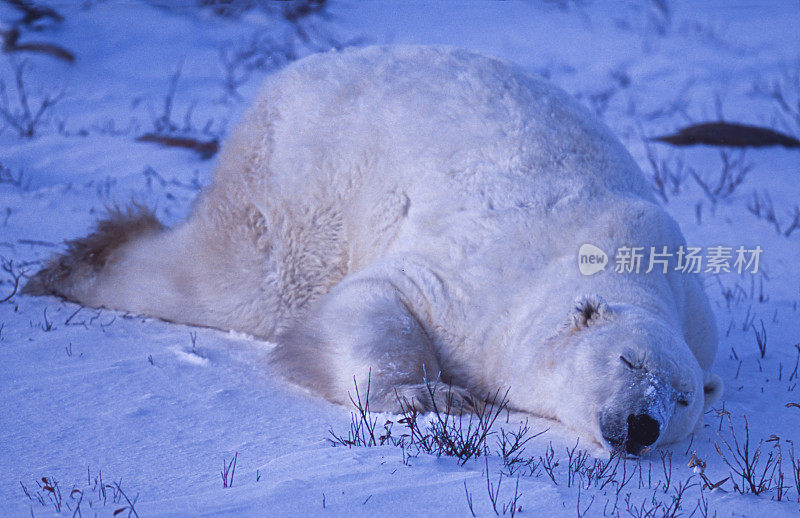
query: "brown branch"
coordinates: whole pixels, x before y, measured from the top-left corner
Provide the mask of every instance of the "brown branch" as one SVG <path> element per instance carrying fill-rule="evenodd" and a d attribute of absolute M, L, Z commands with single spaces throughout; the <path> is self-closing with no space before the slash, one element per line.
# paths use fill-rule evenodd
<path fill-rule="evenodd" d="M 49 18 L 56 22 L 62 22 L 64 17 L 51 7 L 45 6 L 38 6 L 33 2 L 29 0 L 5 0 L 3 1 L 25 14 L 21 22 L 25 25 L 29 25 L 43 18 Z"/>
<path fill-rule="evenodd" d="M 219 146 L 218 140 L 214 139 L 207 141 L 201 141 L 194 138 L 163 135 L 152 133 L 147 133 L 135 139 L 140 142 L 148 142 L 160 144 L 166 147 L 175 147 L 189 149 L 194 151 L 200 154 L 201 158 L 206 159 L 210 158 L 218 152 Z"/>
<path fill-rule="evenodd" d="M 762 147 L 778 145 L 789 148 L 800 148 L 800 142 L 795 138 L 768 128 L 719 121 L 694 124 L 681 129 L 675 134 L 656 137 L 652 139 L 677 146 L 687 146 L 701 144 L 730 147 Z"/>

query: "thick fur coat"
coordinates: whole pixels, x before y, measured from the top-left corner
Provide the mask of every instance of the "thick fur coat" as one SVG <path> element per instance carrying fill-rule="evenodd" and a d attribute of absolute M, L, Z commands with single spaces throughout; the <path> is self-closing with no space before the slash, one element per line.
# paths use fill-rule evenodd
<path fill-rule="evenodd" d="M 579 245 L 589 242 L 609 252 L 620 246 L 666 246 L 675 249 L 685 241 L 677 225 L 657 203 L 635 162 L 608 129 L 564 92 L 510 64 L 463 50 L 435 47 L 376 47 L 315 55 L 297 62 L 271 77 L 222 151 L 212 184 L 201 194 L 187 222 L 167 230 L 143 209 L 117 213 L 93 235 L 77 241 L 28 283 L 29 294 L 56 294 L 86 305 L 127 310 L 183 323 L 243 331 L 278 343 L 271 359 L 278 373 L 334 401 L 346 402 L 355 378 L 361 388 L 371 376 L 371 405 L 376 409 L 395 410 L 400 397 L 430 409 L 424 375 L 453 384 L 452 397 L 466 405 L 499 388 L 508 388 L 513 408 L 560 420 L 609 447 L 637 453 L 650 444 L 677 440 L 689 434 L 721 389 L 719 378 L 709 372 L 717 348 L 715 323 L 701 285 L 694 276 L 670 273 L 580 275 L 576 258 Z"/>

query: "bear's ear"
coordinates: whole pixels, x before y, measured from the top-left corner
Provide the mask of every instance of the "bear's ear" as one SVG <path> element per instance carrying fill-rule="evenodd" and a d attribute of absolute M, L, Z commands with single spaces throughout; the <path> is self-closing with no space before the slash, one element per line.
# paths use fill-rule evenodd
<path fill-rule="evenodd" d="M 580 330 L 589 326 L 593 323 L 609 318 L 612 313 L 607 303 L 600 295 L 594 294 L 582 296 L 576 299 L 568 322 L 568 327 L 572 330 Z"/>
<path fill-rule="evenodd" d="M 723 383 L 721 377 L 714 373 L 708 371 L 704 371 L 704 410 L 706 410 L 719 400 L 723 392 Z"/>

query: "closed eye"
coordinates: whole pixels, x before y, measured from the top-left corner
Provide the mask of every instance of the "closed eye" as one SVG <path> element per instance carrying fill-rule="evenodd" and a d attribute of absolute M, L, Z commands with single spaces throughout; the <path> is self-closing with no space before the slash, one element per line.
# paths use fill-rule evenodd
<path fill-rule="evenodd" d="M 630 370 L 636 370 L 637 368 L 635 365 L 626 358 L 624 356 L 620 356 L 619 358 L 621 362 L 627 366 Z"/>
<path fill-rule="evenodd" d="M 691 397 L 692 396 L 688 395 L 682 394 L 683 395 L 679 395 L 676 401 L 677 405 L 683 407 L 688 407 L 690 403 Z"/>

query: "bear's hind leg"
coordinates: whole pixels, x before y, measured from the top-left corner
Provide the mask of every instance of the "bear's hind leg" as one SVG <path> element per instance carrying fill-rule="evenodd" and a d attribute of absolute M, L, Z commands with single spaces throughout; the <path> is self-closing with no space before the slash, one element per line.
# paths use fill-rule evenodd
<path fill-rule="evenodd" d="M 271 361 L 280 366 L 285 376 L 297 384 L 305 386 L 335 402 L 349 405 L 349 394 L 355 399 L 356 385 L 363 402 L 369 386 L 369 405 L 372 410 L 398 412 L 403 406 L 425 411 L 436 409 L 442 412 L 459 413 L 472 410 L 472 397 L 466 389 L 451 386 L 440 380 L 440 367 L 430 337 L 403 298 L 402 293 L 388 280 L 360 275 L 343 281 L 317 303 L 309 318 L 280 337 Z"/>

